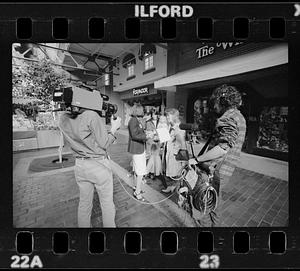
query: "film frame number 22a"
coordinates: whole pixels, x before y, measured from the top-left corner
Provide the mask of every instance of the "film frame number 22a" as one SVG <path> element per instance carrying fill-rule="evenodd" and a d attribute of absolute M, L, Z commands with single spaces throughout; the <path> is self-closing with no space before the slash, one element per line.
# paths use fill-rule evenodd
<path fill-rule="evenodd" d="M 12 268 L 19 268 L 23 269 L 32 268 L 43 268 L 43 264 L 39 256 L 37 255 L 36 255 L 31 258 L 29 256 L 25 255 L 21 256 L 17 255 L 13 255 L 11 258 L 12 262 L 10 266 Z"/>

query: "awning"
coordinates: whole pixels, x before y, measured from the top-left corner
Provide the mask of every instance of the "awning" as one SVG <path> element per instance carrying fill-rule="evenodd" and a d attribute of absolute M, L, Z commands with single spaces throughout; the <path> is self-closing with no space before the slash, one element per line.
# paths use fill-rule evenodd
<path fill-rule="evenodd" d="M 164 78 L 154 82 L 154 87 L 159 89 L 163 89 L 167 90 L 174 86 L 187 84 L 197 82 L 219 78 L 240 74 L 284 64 L 288 63 L 288 46 L 285 42 L 285 44 L 280 44 L 264 49 L 260 50 L 247 54 L 227 59 L 213 63 L 201 66 L 193 69 L 178 73 L 174 75 Z"/>

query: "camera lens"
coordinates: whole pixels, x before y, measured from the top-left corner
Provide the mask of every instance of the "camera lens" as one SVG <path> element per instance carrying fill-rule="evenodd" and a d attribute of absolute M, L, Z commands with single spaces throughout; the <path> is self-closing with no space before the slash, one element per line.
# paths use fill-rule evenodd
<path fill-rule="evenodd" d="M 102 107 L 103 109 L 106 113 L 106 115 L 110 116 L 117 113 L 118 108 L 116 104 L 112 104 L 103 102 L 103 106 Z"/>
<path fill-rule="evenodd" d="M 108 101 L 109 99 L 109 97 L 108 96 L 104 94 L 100 94 L 103 100 L 104 101 Z"/>
<path fill-rule="evenodd" d="M 118 106 L 115 104 L 113 104 L 114 109 L 113 114 L 116 114 L 118 110 Z"/>

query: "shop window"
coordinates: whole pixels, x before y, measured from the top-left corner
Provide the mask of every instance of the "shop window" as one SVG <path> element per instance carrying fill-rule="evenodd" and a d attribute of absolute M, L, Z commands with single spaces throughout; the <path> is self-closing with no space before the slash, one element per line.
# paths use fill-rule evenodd
<path fill-rule="evenodd" d="M 257 143 L 257 148 L 266 149 L 276 151 L 284 152 L 288 152 L 288 106 L 265 106 L 261 112 L 259 122 L 259 133 Z"/>
<path fill-rule="evenodd" d="M 135 65 L 131 64 L 127 66 L 128 73 L 128 77 L 130 77 L 134 76 L 134 66 Z"/>
<path fill-rule="evenodd" d="M 210 134 L 210 126 L 209 124 L 211 120 L 209 114 L 208 102 L 208 98 L 206 97 L 202 97 L 197 99 L 194 103 L 194 112 L 193 116 L 194 118 L 194 122 L 202 127 L 201 131 L 195 131 L 196 139 L 201 141 L 203 140 L 207 140 Z"/>
<path fill-rule="evenodd" d="M 154 56 L 151 54 L 147 54 L 146 52 L 144 59 L 145 66 L 145 70 L 148 70 L 154 67 Z"/>
<path fill-rule="evenodd" d="M 104 82 L 105 86 L 109 86 L 110 83 L 109 74 L 105 74 L 104 77 Z"/>

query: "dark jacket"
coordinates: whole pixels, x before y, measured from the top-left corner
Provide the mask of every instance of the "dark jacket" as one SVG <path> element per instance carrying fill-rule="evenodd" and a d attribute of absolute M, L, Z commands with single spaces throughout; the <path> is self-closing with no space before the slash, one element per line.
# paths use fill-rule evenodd
<path fill-rule="evenodd" d="M 131 117 L 131 118 L 128 124 L 129 135 L 128 152 L 130 152 L 132 154 L 142 154 L 145 150 L 146 135 L 144 131 L 144 130 L 136 117 Z"/>

